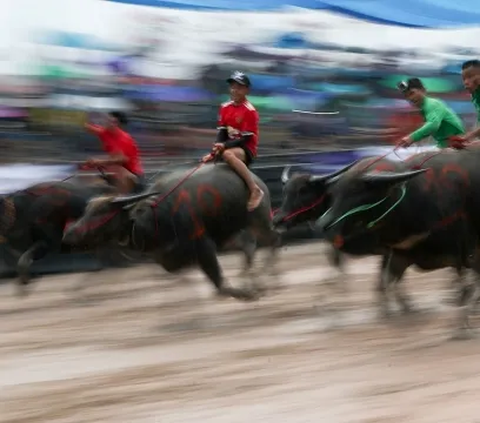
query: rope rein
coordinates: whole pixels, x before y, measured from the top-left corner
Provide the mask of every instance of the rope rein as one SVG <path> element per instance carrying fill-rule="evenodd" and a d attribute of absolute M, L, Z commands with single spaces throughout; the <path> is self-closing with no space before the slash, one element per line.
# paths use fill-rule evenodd
<path fill-rule="evenodd" d="M 330 226 L 331 228 L 348 217 L 354 214 L 369 210 L 378 206 L 385 202 L 390 196 L 386 196 L 377 202 L 371 204 L 367 204 L 361 205 L 350 210 L 345 213 L 335 220 Z M 406 187 L 404 183 L 400 188 L 401 192 L 399 197 L 392 206 L 391 206 L 383 213 L 377 218 L 371 221 L 367 225 L 368 230 L 373 227 L 380 221 L 388 215 L 401 203 L 404 198 L 406 194 Z M 322 218 L 330 212 L 331 208 L 329 208 L 322 216 Z"/>

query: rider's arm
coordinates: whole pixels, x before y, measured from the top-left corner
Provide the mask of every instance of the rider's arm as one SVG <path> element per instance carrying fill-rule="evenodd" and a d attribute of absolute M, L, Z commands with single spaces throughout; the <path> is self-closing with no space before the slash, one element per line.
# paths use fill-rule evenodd
<path fill-rule="evenodd" d="M 224 143 L 226 148 L 230 148 L 237 147 L 241 146 L 253 137 L 257 138 L 258 134 L 258 120 L 259 122 L 258 114 L 255 110 L 251 110 L 245 114 L 244 119 L 242 131 L 242 135 L 238 139 L 230 140 Z"/>
<path fill-rule="evenodd" d="M 227 125 L 225 124 L 223 112 L 223 108 L 221 105 L 219 112 L 219 114 L 217 126 L 217 130 L 216 143 L 224 143 L 229 140 L 228 139 L 228 134 Z"/>
<path fill-rule="evenodd" d="M 412 133 L 409 137 L 413 142 L 417 142 L 437 132 L 444 118 L 445 114 L 445 108 L 439 103 L 434 103 L 425 110 L 425 119 L 426 121 L 424 125 Z"/>
<path fill-rule="evenodd" d="M 103 133 L 105 129 L 102 127 L 97 125 L 91 124 L 87 122 L 87 123 L 84 124 L 85 129 L 92 133 L 96 135 L 99 135 Z"/>
<path fill-rule="evenodd" d="M 480 136 L 480 125 L 479 127 L 467 133 L 464 138 L 465 138 L 466 141 L 469 141 L 474 139 Z"/>
<path fill-rule="evenodd" d="M 480 137 L 480 108 L 477 108 L 477 123 L 478 127 L 467 133 L 464 138 L 465 138 L 466 141 L 469 141 L 478 137 L 479 135 Z"/>

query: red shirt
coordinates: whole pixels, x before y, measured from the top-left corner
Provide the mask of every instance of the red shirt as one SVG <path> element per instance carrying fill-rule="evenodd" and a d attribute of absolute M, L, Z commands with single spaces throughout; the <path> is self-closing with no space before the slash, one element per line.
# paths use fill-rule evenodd
<path fill-rule="evenodd" d="M 252 104 L 247 100 L 237 106 L 232 100 L 222 104 L 220 109 L 218 126 L 230 126 L 242 132 L 250 132 L 254 135 L 247 140 L 245 146 L 252 153 L 254 157 L 257 155 L 257 150 L 259 131 L 259 117 L 258 113 Z"/>
<path fill-rule="evenodd" d="M 96 127 L 95 129 L 98 136 L 101 140 L 105 151 L 112 155 L 120 153 L 124 155 L 127 159 L 127 161 L 123 166 L 135 175 L 143 175 L 143 168 L 140 161 L 138 148 L 136 143 L 132 137 L 127 133 L 119 128 L 111 129 Z"/>

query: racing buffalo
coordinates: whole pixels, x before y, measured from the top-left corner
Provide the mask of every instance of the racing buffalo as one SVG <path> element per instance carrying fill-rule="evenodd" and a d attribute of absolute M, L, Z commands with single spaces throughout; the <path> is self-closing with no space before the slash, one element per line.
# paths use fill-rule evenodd
<path fill-rule="evenodd" d="M 87 185 L 82 181 L 73 178 L 69 181 L 61 182 L 56 181 L 36 184 L 28 188 L 0 197 L 0 242 L 14 260 L 18 273 L 17 293 L 24 296 L 27 292 L 26 287 L 30 281 L 30 268 L 33 261 L 39 260 L 50 253 L 67 252 L 72 248 L 62 244 L 63 231 L 69 221 L 79 218 L 83 213 L 88 201 L 91 197 L 117 192 L 106 180 L 100 180 L 96 183 Z"/>
<path fill-rule="evenodd" d="M 94 199 L 88 204 L 84 216 L 66 230 L 64 236 L 64 242 L 79 246 L 85 243 L 100 245 L 109 240 L 114 240 L 133 249 L 150 253 L 158 264 L 168 271 L 173 273 L 191 265 L 197 264 L 213 283 L 219 295 L 248 300 L 256 298 L 259 290 L 243 289 L 236 289 L 225 284 L 221 269 L 215 252 L 244 230 L 254 238 L 262 237 L 271 248 L 271 252 L 269 265 L 273 267 L 274 258 L 279 242 L 279 235 L 272 230 L 270 198 L 268 187 L 255 175 L 256 182 L 266 194 L 258 208 L 251 212 L 247 212 L 248 189 L 242 180 L 223 163 L 203 165 L 189 172 L 175 171 L 157 179 L 149 191 L 143 194 L 119 197 L 111 196 Z M 254 248 L 249 252 L 253 254 Z"/>
<path fill-rule="evenodd" d="M 472 268 L 478 273 L 480 269 L 479 261 L 476 255 L 480 230 L 480 189 L 475 181 L 480 180 L 479 158 L 480 150 L 472 149 L 468 151 L 443 150 L 435 153 L 422 153 L 410 157 L 408 161 L 398 163 L 366 159 L 339 175 L 326 181 L 330 198 L 330 207 L 317 222 L 316 226 L 328 240 L 343 252 L 358 255 L 383 254 L 381 285 L 379 285 L 380 305 L 387 312 L 389 288 L 393 288 L 397 299 L 406 311 L 410 309 L 408 297 L 400 291 L 399 281 L 407 268 L 413 264 L 424 270 L 433 270 L 452 266 L 460 273 L 463 268 Z M 480 294 L 478 289 L 479 277 L 470 288 L 469 300 L 461 314 L 460 336 L 468 336 L 468 317 Z"/>
<path fill-rule="evenodd" d="M 282 172 L 282 181 L 284 185 L 284 192 L 282 204 L 274 216 L 274 224 L 276 229 L 282 231 L 288 230 L 303 223 L 315 221 L 328 210 L 330 203 L 330 195 L 328 191 L 328 181 L 335 180 L 356 165 L 365 166 L 375 162 L 375 169 L 388 168 L 401 170 L 406 166 L 402 163 L 391 162 L 384 157 L 369 157 L 352 163 L 344 168 L 331 174 L 323 175 L 297 174 L 289 175 L 289 166 Z M 385 286 L 383 278 L 385 266 L 389 265 L 392 273 L 402 268 L 403 263 L 396 264 L 401 257 L 385 255 L 381 262 L 380 280 L 376 290 L 383 296 Z M 335 247 L 337 239 L 331 241 L 331 248 L 327 254 L 328 261 L 342 273 L 345 258 L 340 249 Z M 370 254 L 371 248 L 367 248 L 364 240 L 357 245 L 350 245 L 347 252 L 352 255 L 359 256 Z M 458 276 L 457 282 L 462 286 L 465 275 L 464 269 L 460 264 L 455 266 Z M 405 312 L 410 311 L 410 306 L 404 297 L 396 297 Z M 386 302 L 382 302 L 382 315 L 387 316 L 390 312 Z M 400 282 L 403 272 L 396 273 L 392 283 Z M 465 299 L 467 292 L 463 287 L 460 296 L 460 303 Z M 381 248 L 377 253 L 382 254 Z M 394 291 L 399 295 L 401 291 Z"/>
<path fill-rule="evenodd" d="M 281 180 L 284 186 L 282 203 L 279 209 L 275 213 L 273 220 L 275 230 L 283 234 L 297 226 L 304 224 L 308 224 L 313 231 L 312 225 L 328 208 L 329 200 L 327 194 L 327 188 L 326 181 L 339 175 L 355 165 L 355 161 L 348 166 L 330 174 L 325 175 L 297 174 L 290 175 L 290 166 L 286 167 L 282 173 Z M 327 255 L 330 264 L 343 273 L 343 265 L 344 261 L 342 255 L 339 250 L 332 246 Z"/>

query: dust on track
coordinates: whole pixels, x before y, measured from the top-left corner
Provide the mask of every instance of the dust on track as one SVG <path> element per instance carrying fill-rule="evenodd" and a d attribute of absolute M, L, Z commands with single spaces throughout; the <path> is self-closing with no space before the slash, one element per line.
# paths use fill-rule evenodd
<path fill-rule="evenodd" d="M 321 243 L 285 249 L 280 256 L 281 277 L 260 276 L 267 286 L 283 288 L 252 304 L 214 297 L 212 288 L 198 271 L 188 271 L 185 279 L 172 278 L 153 265 L 92 275 L 64 275 L 39 279 L 30 298 L 18 299 L 12 296 L 12 286 L 0 286 L 0 423 L 127 423 L 244 422 L 249 419 L 257 422 L 402 423 L 478 422 L 478 398 L 480 387 L 480 341 L 451 342 L 449 338 L 455 325 L 456 309 L 441 304 L 453 272 L 447 270 L 428 273 L 407 272 L 406 287 L 421 313 L 413 317 L 398 317 L 388 322 L 378 320 L 374 306 L 374 287 L 379 259 L 371 258 L 350 261 L 347 268 L 346 292 L 324 283 L 334 271 L 326 264 Z M 77 304 L 66 290 L 81 277 L 92 283 L 84 294 L 92 302 Z M 237 255 L 222 256 L 222 264 L 229 279 L 235 284 L 241 258 Z"/>

